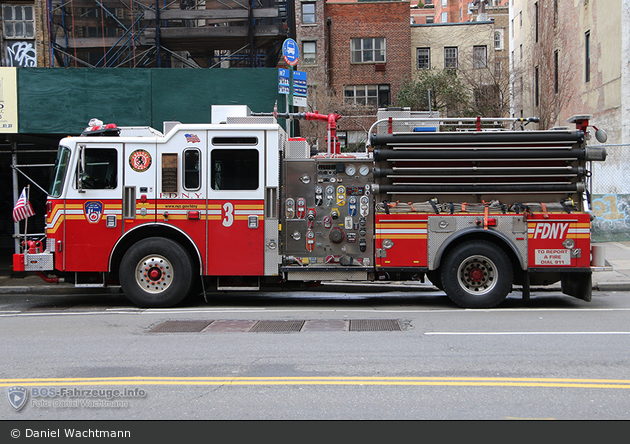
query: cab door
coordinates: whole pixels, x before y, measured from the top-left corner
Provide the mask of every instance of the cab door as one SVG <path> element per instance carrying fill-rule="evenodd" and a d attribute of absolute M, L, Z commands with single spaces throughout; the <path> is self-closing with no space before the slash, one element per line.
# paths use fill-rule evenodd
<path fill-rule="evenodd" d="M 226 131 L 208 131 L 208 215 L 207 219 L 208 235 L 208 256 L 206 274 L 218 276 L 262 276 L 264 272 L 264 173 L 265 135 L 264 130 L 254 131 Z"/>
<path fill-rule="evenodd" d="M 122 166 L 122 143 L 85 143 L 79 145 L 71 171 L 72 176 L 66 194 L 65 209 L 65 223 L 63 227 L 63 270 L 68 271 L 107 271 L 110 253 L 122 232 L 121 218 L 123 181 Z"/>

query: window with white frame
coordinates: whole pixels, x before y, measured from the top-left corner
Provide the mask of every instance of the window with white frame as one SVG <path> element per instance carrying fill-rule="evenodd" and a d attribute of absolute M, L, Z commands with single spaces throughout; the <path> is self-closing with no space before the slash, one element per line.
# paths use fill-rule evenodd
<path fill-rule="evenodd" d="M 431 69 L 430 48 L 417 48 L 417 69 L 421 70 L 422 69 Z"/>
<path fill-rule="evenodd" d="M 391 88 L 389 84 L 381 84 L 377 85 L 348 85 L 344 87 L 344 105 L 349 106 L 359 106 L 382 107 L 386 107 L 390 105 L 391 99 Z"/>
<path fill-rule="evenodd" d="M 3 18 L 4 38 L 34 38 L 34 24 L 33 5 L 8 5 L 6 4 L 2 6 Z"/>
<path fill-rule="evenodd" d="M 344 105 L 354 106 L 352 105 L 363 106 L 376 106 L 378 102 L 378 85 L 353 85 L 344 87 Z"/>
<path fill-rule="evenodd" d="M 483 68 L 487 66 L 487 46 L 473 46 L 473 68 Z"/>
<path fill-rule="evenodd" d="M 442 12 L 441 15 L 441 23 L 448 23 L 448 12 Z"/>
<path fill-rule="evenodd" d="M 315 41 L 304 41 L 302 51 L 302 60 L 304 64 L 317 64 L 317 45 Z"/>
<path fill-rule="evenodd" d="M 504 43 L 503 45 L 504 37 L 504 33 L 502 29 L 498 29 L 494 31 L 494 49 L 497 50 L 503 50 L 504 48 Z"/>
<path fill-rule="evenodd" d="M 444 47 L 444 69 L 456 69 L 458 66 L 458 47 Z"/>
<path fill-rule="evenodd" d="M 351 63 L 382 63 L 386 61 L 386 57 L 385 38 L 356 38 L 351 40 Z"/>
<path fill-rule="evenodd" d="M 313 2 L 305 2 L 301 4 L 302 12 L 302 24 L 316 24 L 316 4 Z"/>

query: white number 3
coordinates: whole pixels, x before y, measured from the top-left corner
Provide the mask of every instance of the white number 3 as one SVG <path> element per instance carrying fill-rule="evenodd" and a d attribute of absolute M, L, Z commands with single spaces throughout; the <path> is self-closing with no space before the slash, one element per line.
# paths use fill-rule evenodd
<path fill-rule="evenodd" d="M 224 227 L 229 227 L 233 224 L 234 220 L 234 216 L 233 214 L 234 208 L 232 203 L 228 202 L 227 202 L 223 204 L 224 216 L 222 223 Z"/>

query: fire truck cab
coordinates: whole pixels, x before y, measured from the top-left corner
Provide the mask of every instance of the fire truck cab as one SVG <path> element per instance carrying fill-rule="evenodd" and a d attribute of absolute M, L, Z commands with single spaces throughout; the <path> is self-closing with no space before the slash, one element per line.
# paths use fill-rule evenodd
<path fill-rule="evenodd" d="M 329 123 L 328 152 L 312 156 L 305 139 L 291 139 L 276 120 L 277 115 L 255 115 L 245 106 L 213 107 L 211 124 L 184 124 L 166 121 L 163 133 L 148 127 L 118 127 L 95 122 L 80 136 L 61 139 L 47 205 L 45 251 L 14 254 L 14 270 L 45 272 L 53 271 L 79 286 L 104 286 L 119 283 L 131 302 L 144 307 L 168 307 L 179 303 L 195 291 L 257 290 L 266 283 L 331 281 L 422 280 L 426 277 L 462 307 L 492 307 L 502 302 L 515 284 L 523 286 L 523 297 L 529 297 L 529 287 L 561 281 L 563 292 L 588 301 L 591 297 L 590 215 L 587 191 L 591 160 L 605 160 L 605 149 L 588 147 L 588 116 L 577 117 L 575 130 L 526 131 L 513 127 L 517 119 L 476 119 L 471 122 L 427 119 L 412 124 L 409 118 L 379 120 L 370 131 L 370 149 L 363 153 L 341 154 L 334 131 L 336 115 L 306 115 Z"/>

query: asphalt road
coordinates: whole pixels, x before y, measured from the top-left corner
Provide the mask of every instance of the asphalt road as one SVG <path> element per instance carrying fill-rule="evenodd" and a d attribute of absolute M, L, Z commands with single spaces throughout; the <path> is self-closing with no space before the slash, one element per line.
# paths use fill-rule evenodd
<path fill-rule="evenodd" d="M 455 307 L 441 292 L 390 292 L 374 294 L 336 290 L 220 296 L 207 303 L 199 299 L 177 309 L 139 309 L 129 304 L 122 295 L 0 295 L 0 335 L 3 344 L 0 365 L 0 385 L 6 393 L 12 387 L 26 387 L 28 400 L 18 412 L 4 396 L 0 402 L 0 420 L 160 419 L 215 420 L 485 420 L 508 419 L 608 420 L 630 418 L 630 292 L 595 292 L 590 304 L 555 292 L 533 293 L 530 302 L 511 296 L 498 308 L 487 310 L 466 310 Z"/>

